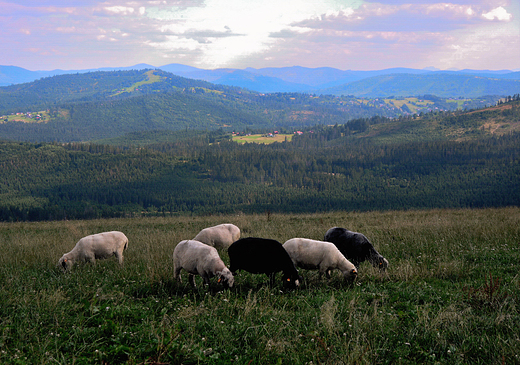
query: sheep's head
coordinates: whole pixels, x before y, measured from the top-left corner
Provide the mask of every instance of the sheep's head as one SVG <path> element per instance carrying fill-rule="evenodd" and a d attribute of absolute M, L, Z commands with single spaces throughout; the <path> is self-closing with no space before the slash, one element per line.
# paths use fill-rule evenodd
<path fill-rule="evenodd" d="M 358 274 L 357 270 L 354 268 L 350 270 L 349 270 L 344 273 L 344 277 L 346 281 L 352 281 L 356 279 Z"/>
<path fill-rule="evenodd" d="M 299 287 L 300 283 L 303 279 L 302 277 L 298 275 L 294 276 L 295 275 L 292 275 L 288 276 L 284 276 L 283 279 L 283 283 L 284 287 L 289 288 L 294 288 Z"/>
<path fill-rule="evenodd" d="M 389 264 L 388 260 L 383 257 L 384 256 L 379 256 L 378 261 L 378 266 L 381 271 L 382 271 L 386 270 Z"/>
<path fill-rule="evenodd" d="M 218 278 L 218 282 L 223 284 L 225 287 L 229 287 L 229 288 L 233 287 L 234 283 L 234 277 L 230 270 L 226 268 L 222 271 L 217 273 Z"/>
<path fill-rule="evenodd" d="M 59 259 L 58 266 L 59 267 L 64 271 L 68 271 L 72 268 L 73 264 L 73 260 L 65 254 Z"/>
<path fill-rule="evenodd" d="M 372 263 L 373 267 L 379 268 L 382 271 L 386 270 L 389 264 L 387 259 L 386 259 L 381 255 L 376 252 L 369 256 L 368 260 Z"/>

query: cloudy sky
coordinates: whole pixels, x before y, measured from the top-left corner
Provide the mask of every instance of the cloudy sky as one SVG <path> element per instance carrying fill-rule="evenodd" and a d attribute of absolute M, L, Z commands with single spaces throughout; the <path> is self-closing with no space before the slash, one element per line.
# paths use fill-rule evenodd
<path fill-rule="evenodd" d="M 369 70 L 399 67 L 452 69 L 520 69 L 520 0 L 454 0 L 445 2 L 433 0 L 161 0 L 154 1 L 136 0 L 0 0 L 0 65 L 12 65 L 32 70 L 77 69 L 132 66 L 141 62 L 156 66 L 178 63 L 206 69 L 223 68 L 304 66 L 309 67 L 333 67 L 345 70 Z"/>

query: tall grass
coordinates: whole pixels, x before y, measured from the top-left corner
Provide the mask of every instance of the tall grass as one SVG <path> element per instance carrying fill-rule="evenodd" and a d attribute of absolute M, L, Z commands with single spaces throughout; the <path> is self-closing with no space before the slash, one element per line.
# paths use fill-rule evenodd
<path fill-rule="evenodd" d="M 196 364 L 234 363 L 239 364 L 372 364 L 459 363 L 508 364 L 520 363 L 519 265 L 520 261 L 520 208 L 477 210 L 442 210 L 294 215 L 253 215 L 124 219 L 0 224 L 0 363 L 19 364 Z M 352 284 L 345 283 L 338 272 L 329 280 L 320 280 L 316 272 L 300 270 L 305 282 L 298 290 L 284 291 L 281 283 L 269 288 L 267 277 L 240 272 L 232 289 L 223 291 L 215 281 L 209 289 L 197 278 L 198 288 L 191 288 L 186 280 L 179 284 L 173 280 L 172 253 L 177 242 L 195 236 L 201 228 L 225 222 L 234 223 L 242 229 L 242 236 L 273 238 L 281 242 L 294 237 L 321 239 L 328 228 L 340 226 L 364 233 L 390 262 L 388 272 L 381 273 L 366 263 L 361 265 L 359 278 Z M 121 230 L 130 238 L 123 268 L 114 259 L 76 266 L 69 274 L 62 273 L 56 266 L 59 257 L 72 248 L 78 239 L 86 235 L 109 230 Z M 227 252 L 221 251 L 221 257 L 228 264 Z"/>

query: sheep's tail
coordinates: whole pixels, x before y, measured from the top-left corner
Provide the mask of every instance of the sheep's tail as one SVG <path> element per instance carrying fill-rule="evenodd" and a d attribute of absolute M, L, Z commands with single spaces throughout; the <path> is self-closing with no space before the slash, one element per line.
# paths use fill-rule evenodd
<path fill-rule="evenodd" d="M 128 247 L 128 239 L 127 237 L 125 241 L 124 249 L 125 251 Z"/>

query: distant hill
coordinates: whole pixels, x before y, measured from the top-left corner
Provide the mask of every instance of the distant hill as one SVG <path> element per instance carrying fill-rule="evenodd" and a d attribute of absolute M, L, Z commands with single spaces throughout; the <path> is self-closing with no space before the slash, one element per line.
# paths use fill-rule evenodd
<path fill-rule="evenodd" d="M 307 85 L 308 90 L 317 90 L 349 83 L 376 76 L 390 74 L 423 74 L 430 71 L 405 68 L 393 68 L 381 70 L 365 71 L 358 71 L 348 70 L 344 71 L 333 68 L 326 67 L 318 68 L 308 68 L 297 66 L 292 67 L 255 69 L 251 68 L 245 70 L 257 74 L 271 77 L 275 77 L 287 82 L 298 83 Z"/>
<path fill-rule="evenodd" d="M 411 96 L 430 94 L 445 97 L 478 97 L 488 95 L 508 95 L 520 93 L 520 83 L 514 81 L 520 80 L 520 72 L 513 72 L 508 70 L 494 71 L 484 70 L 438 71 L 422 70 L 406 68 L 393 68 L 381 70 L 365 71 L 340 70 L 332 68 L 308 68 L 297 66 L 292 67 L 270 68 L 237 70 L 233 69 L 197 70 L 192 69 L 174 72 L 179 75 L 190 78 L 203 80 L 218 84 L 241 87 L 260 92 L 301 92 L 321 94 L 364 96 L 368 97 Z"/>
<path fill-rule="evenodd" d="M 157 130 L 217 129 L 228 126 L 243 128 L 247 126 L 264 126 L 269 125 L 268 119 L 255 108 L 251 112 L 250 107 L 237 99 L 246 93 L 238 93 L 229 88 L 198 80 L 191 80 L 158 70 L 134 71 L 113 71 L 54 76 L 27 83 L 0 88 L 0 113 L 8 121 L 0 124 L 0 135 L 5 139 L 32 141 L 86 141 L 120 136 L 131 132 Z M 27 114 L 36 114 L 40 111 L 45 111 L 46 117 L 40 120 L 28 119 Z M 11 113 L 20 114 L 24 115 L 19 117 Z"/>
<path fill-rule="evenodd" d="M 150 74 L 142 70 L 133 70 L 131 71 L 100 71 L 77 74 L 66 74 L 44 78 L 28 83 L 18 84 L 0 88 L 0 113 L 15 111 L 31 106 L 37 108 L 48 108 L 60 103 L 100 100 L 107 98 L 115 99 L 161 91 L 169 91 L 191 87 L 212 88 L 217 86 L 198 80 L 191 80 L 160 71 L 154 71 L 155 79 L 149 83 Z M 139 85 L 140 87 L 128 89 L 134 85 Z"/>
<path fill-rule="evenodd" d="M 519 84 L 510 81 L 520 80 L 520 73 L 507 70 L 492 71 L 488 70 L 475 70 L 443 71 L 432 69 L 391 68 L 387 69 L 366 71 L 342 70 L 327 67 L 309 68 L 299 66 L 275 68 L 217 69 L 209 70 L 178 64 L 171 64 L 158 67 L 145 64 L 139 64 L 135 66 L 81 70 L 29 71 L 15 66 L 0 66 L 0 86 L 6 86 L 29 82 L 45 77 L 69 74 L 75 74 L 99 71 L 120 71 L 151 69 L 159 69 L 182 77 L 210 82 L 216 84 L 239 87 L 263 93 L 290 92 L 299 92 L 323 94 L 381 97 L 392 95 L 401 96 L 413 96 L 427 93 L 445 97 L 477 97 L 487 95 L 507 95 L 520 93 Z"/>
<path fill-rule="evenodd" d="M 20 67 L 12 66 L 4 66 L 0 65 L 0 86 L 7 86 L 31 82 L 43 78 L 61 75 L 85 73 L 100 71 L 117 71 L 150 69 L 154 69 L 156 67 L 146 64 L 140 64 L 129 67 L 103 68 L 94 69 L 72 70 L 60 70 L 60 69 L 45 71 L 31 71 Z"/>
<path fill-rule="evenodd" d="M 506 79 L 504 75 L 492 78 L 471 74 L 445 73 L 411 74 L 398 74 L 382 75 L 364 79 L 339 86 L 334 87 L 321 90 L 322 93 L 336 95 L 352 95 L 366 97 L 410 96 L 417 95 L 430 94 L 442 97 L 454 97 L 458 96 L 471 97 L 476 97 L 484 95 L 510 95 L 520 93 L 520 81 L 518 78 L 520 72 L 508 74 L 511 79 Z"/>
<path fill-rule="evenodd" d="M 26 83 L 0 87 L 0 139 L 9 140 L 39 142 L 57 142 L 88 141 L 119 137 L 134 132 L 195 130 L 210 131 L 220 129 L 230 131 L 286 129 L 293 130 L 319 125 L 343 124 L 352 119 L 375 117 L 396 117 L 444 110 L 473 109 L 496 104 L 499 98 L 495 96 L 469 99 L 447 99 L 429 95 L 419 97 L 394 99 L 360 98 L 349 96 L 316 95 L 301 93 L 259 93 L 240 88 L 181 77 L 165 71 L 144 69 L 125 71 L 101 71 L 53 76 Z M 263 78 L 267 85 L 272 78 L 254 74 L 251 83 Z M 231 81 L 238 73 L 233 72 L 228 75 Z"/>

